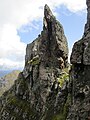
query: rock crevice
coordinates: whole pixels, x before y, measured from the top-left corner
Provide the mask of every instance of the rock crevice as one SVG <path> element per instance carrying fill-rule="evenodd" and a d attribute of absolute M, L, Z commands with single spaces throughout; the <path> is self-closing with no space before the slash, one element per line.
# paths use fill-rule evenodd
<path fill-rule="evenodd" d="M 77 41 L 74 45 L 72 50 L 71 59 L 70 57 L 72 65 L 70 73 L 70 80 L 72 85 L 71 90 L 72 102 L 71 106 L 67 120 L 77 120 L 75 119 L 82 120 L 87 120 L 85 119 L 89 120 L 90 118 L 90 74 L 89 76 L 90 72 L 90 0 L 88 0 L 86 1 L 87 7 L 87 22 L 85 26 L 85 29 L 84 34 L 81 40 Z"/>
<path fill-rule="evenodd" d="M 50 120 L 59 119 L 57 118 L 62 116 L 63 120 L 67 117 L 64 114 L 64 106 L 65 106 L 68 94 L 67 86 L 68 78 L 68 67 L 67 69 L 68 63 L 68 49 L 67 40 L 64 34 L 63 28 L 61 24 L 57 21 L 55 17 L 52 13 L 48 5 L 45 5 L 44 10 L 43 29 L 41 33 L 32 43 L 28 44 L 26 49 L 25 64 L 24 70 L 21 72 L 13 87 L 2 96 L 0 107 L 1 105 L 0 118 L 2 120 Z M 17 114 L 18 111 L 18 116 Z"/>

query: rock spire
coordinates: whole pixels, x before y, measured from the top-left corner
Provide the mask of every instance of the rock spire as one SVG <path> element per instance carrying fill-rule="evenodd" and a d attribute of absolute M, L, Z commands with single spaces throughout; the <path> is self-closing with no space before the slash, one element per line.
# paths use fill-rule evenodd
<path fill-rule="evenodd" d="M 41 33 L 32 43 L 28 44 L 26 49 L 25 64 L 24 70 L 19 74 L 18 78 L 12 88 L 3 95 L 0 101 L 1 102 L 0 107 L 0 120 L 53 120 L 58 118 L 58 116 L 61 117 L 66 118 L 64 111 L 67 99 L 68 93 L 67 87 L 68 77 L 67 69 L 68 63 L 68 49 L 67 40 L 64 34 L 64 31 L 62 26 L 52 13 L 48 5 L 45 5 L 44 10 L 43 29 Z"/>

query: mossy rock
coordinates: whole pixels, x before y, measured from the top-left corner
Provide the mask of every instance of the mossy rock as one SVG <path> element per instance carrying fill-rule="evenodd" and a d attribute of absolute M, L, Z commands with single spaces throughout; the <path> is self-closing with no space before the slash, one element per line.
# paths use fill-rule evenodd
<path fill-rule="evenodd" d="M 66 120 L 68 114 L 71 101 L 71 96 L 72 95 L 68 94 L 66 102 L 64 105 L 63 110 L 59 113 L 57 115 L 53 116 L 53 119 L 51 120 Z"/>
<path fill-rule="evenodd" d="M 35 57 L 33 57 L 29 62 L 28 60 L 28 64 L 33 65 L 38 65 L 40 62 L 39 57 L 37 56 Z"/>
<path fill-rule="evenodd" d="M 57 79 L 59 83 L 59 86 L 62 87 L 63 86 L 65 81 L 69 81 L 69 74 L 65 72 L 60 75 L 59 76 Z"/>
<path fill-rule="evenodd" d="M 10 117 L 15 119 L 16 120 L 21 120 L 25 119 L 28 120 L 26 119 L 30 120 L 28 119 L 37 120 L 35 119 L 37 114 L 35 112 L 33 109 L 33 108 L 30 107 L 30 103 L 17 97 L 18 96 L 13 96 L 12 94 L 8 94 L 7 98 L 8 96 L 6 106 L 4 107 L 2 112 L 5 113 L 3 112 L 8 113 L 9 113 L 9 115 Z"/>

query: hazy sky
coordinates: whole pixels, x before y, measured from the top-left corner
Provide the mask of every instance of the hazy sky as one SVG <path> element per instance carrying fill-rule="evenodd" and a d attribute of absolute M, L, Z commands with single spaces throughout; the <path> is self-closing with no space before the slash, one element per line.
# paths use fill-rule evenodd
<path fill-rule="evenodd" d="M 84 30 L 84 26 L 86 21 L 86 0 L 0 0 L 0 70 L 16 69 L 20 69 L 23 68 L 24 64 L 25 54 L 26 44 L 29 43 L 35 39 L 41 31 L 42 30 L 43 10 L 45 4 L 48 4 L 51 9 L 56 17 L 64 27 L 64 31 L 68 41 L 70 51 L 71 51 L 73 43 L 81 38 Z"/>

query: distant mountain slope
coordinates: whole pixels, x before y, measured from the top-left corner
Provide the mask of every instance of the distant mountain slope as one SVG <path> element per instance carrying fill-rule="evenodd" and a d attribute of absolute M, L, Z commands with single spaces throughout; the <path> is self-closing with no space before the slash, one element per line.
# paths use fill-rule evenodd
<path fill-rule="evenodd" d="M 14 84 L 14 82 L 17 78 L 20 72 L 19 70 L 15 70 L 10 73 L 0 78 L 0 96 Z"/>
<path fill-rule="evenodd" d="M 0 71 L 0 77 L 2 77 L 12 72 L 13 71 L 7 70 L 6 71 L 0 70 Z"/>

